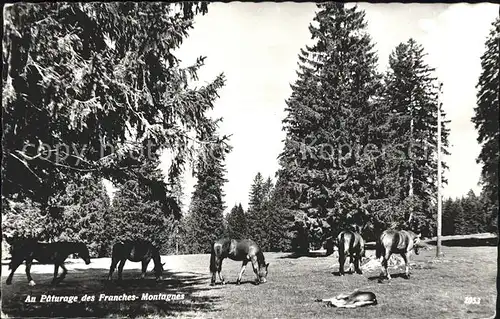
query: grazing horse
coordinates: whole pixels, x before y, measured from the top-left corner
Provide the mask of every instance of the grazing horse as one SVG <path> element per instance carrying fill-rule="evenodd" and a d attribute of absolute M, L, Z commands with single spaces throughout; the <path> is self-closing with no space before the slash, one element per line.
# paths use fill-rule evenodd
<path fill-rule="evenodd" d="M 63 280 L 67 274 L 67 270 L 64 265 L 64 262 L 70 254 L 78 254 L 78 256 L 84 260 L 87 265 L 90 264 L 90 258 L 88 249 L 84 243 L 72 242 L 41 243 L 34 240 L 27 240 L 18 243 L 12 246 L 12 258 L 8 268 L 12 270 L 7 279 L 6 284 L 10 285 L 12 281 L 13 275 L 17 268 L 26 260 L 26 275 L 30 286 L 34 286 L 35 282 L 32 278 L 30 272 L 31 266 L 34 259 L 38 261 L 42 264 L 54 264 L 54 277 L 52 281 L 53 285 Z M 57 278 L 59 266 L 63 269 L 63 272 L 59 278 Z"/>
<path fill-rule="evenodd" d="M 237 280 L 237 284 L 239 285 L 247 264 L 250 260 L 256 277 L 256 284 L 265 283 L 267 280 L 268 269 L 269 263 L 266 264 L 263 252 L 255 242 L 249 239 L 239 240 L 226 238 L 224 239 L 220 239 L 214 242 L 211 248 L 210 271 L 212 275 L 211 282 L 211 286 L 215 285 L 216 279 L 216 272 L 218 273 L 219 279 L 222 284 L 225 284 L 224 279 L 221 274 L 222 264 L 223 259 L 228 258 L 235 261 L 242 261 L 242 267 Z"/>
<path fill-rule="evenodd" d="M 355 232 L 346 230 L 340 233 L 337 238 L 336 243 L 338 247 L 339 259 L 339 273 L 342 277 L 344 274 L 344 266 L 347 256 L 351 257 L 350 258 L 350 272 L 353 273 L 354 271 L 359 274 L 363 274 L 360 268 L 361 259 L 365 257 L 365 242 L 361 235 Z"/>
<path fill-rule="evenodd" d="M 318 299 L 315 301 L 321 302 L 325 302 L 329 306 L 337 307 L 342 308 L 353 308 L 371 305 L 377 305 L 377 300 L 375 294 L 372 292 L 365 292 L 356 290 L 349 294 L 341 294 L 332 298 L 324 299 Z"/>
<path fill-rule="evenodd" d="M 418 255 L 419 253 L 419 246 L 421 245 L 419 233 L 418 235 L 411 231 L 399 230 L 387 230 L 382 233 L 377 243 L 376 252 L 376 258 L 378 259 L 382 258 L 381 264 L 383 268 L 379 280 L 380 283 L 385 275 L 389 281 L 391 277 L 387 269 L 388 261 L 393 253 L 400 254 L 405 262 L 405 276 L 408 280 L 410 276 L 409 271 L 409 257 L 412 250 Z"/>
<path fill-rule="evenodd" d="M 164 271 L 163 267 L 164 263 L 161 263 L 161 257 L 160 259 L 159 249 L 154 246 L 150 241 L 125 241 L 114 244 L 112 251 L 112 261 L 109 273 L 108 280 L 111 280 L 114 271 L 118 263 L 118 279 L 122 281 L 122 272 L 127 259 L 133 262 L 142 262 L 142 269 L 141 278 L 144 279 L 146 275 L 147 266 L 152 258 L 154 262 L 154 268 L 153 270 L 157 281 L 162 280 L 163 272 Z"/>

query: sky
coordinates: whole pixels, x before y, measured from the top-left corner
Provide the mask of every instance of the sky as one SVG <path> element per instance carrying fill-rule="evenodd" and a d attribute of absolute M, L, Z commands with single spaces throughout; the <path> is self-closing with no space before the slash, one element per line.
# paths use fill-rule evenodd
<path fill-rule="evenodd" d="M 277 158 L 282 150 L 285 134 L 282 130 L 282 121 L 285 117 L 285 101 L 291 93 L 290 83 L 295 82 L 299 50 L 312 42 L 308 27 L 315 15 L 316 7 L 315 3 L 252 3 L 232 2 L 210 4 L 208 14 L 196 17 L 194 28 L 177 53 L 184 65 L 192 65 L 199 55 L 207 56 L 206 64 L 199 72 L 200 82 L 211 82 L 219 73 L 224 73 L 227 81 L 211 115 L 224 118 L 220 126 L 221 134 L 232 134 L 230 142 L 234 149 L 226 158 L 227 181 L 224 188 L 227 211 L 238 202 L 247 208 L 250 186 L 257 172 L 275 179 L 275 174 L 279 167 Z M 443 197 L 458 197 L 464 195 L 471 189 L 478 195 L 480 188 L 478 184 L 481 168 L 476 162 L 480 149 L 477 140 L 477 133 L 471 120 L 476 102 L 476 85 L 481 71 L 480 57 L 485 51 L 485 42 L 493 22 L 499 11 L 499 6 L 491 3 L 473 4 L 381 4 L 359 3 L 359 8 L 365 10 L 369 33 L 376 44 L 375 48 L 378 53 L 380 70 L 386 70 L 389 54 L 398 44 L 412 38 L 422 45 L 428 54 L 426 62 L 436 69 L 435 75 L 443 83 L 442 100 L 451 131 L 449 139 L 451 155 L 444 158 L 450 170 L 443 172 L 449 183 L 443 186 Z M 188 172 L 185 176 L 185 195 L 184 204 L 186 209 L 192 193 L 195 180 Z M 169 168 L 168 158 L 162 162 L 162 168 Z"/>

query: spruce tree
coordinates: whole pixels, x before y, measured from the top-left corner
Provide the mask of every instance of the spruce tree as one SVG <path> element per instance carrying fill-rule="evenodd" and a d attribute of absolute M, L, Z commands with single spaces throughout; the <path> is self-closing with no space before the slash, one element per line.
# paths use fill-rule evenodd
<path fill-rule="evenodd" d="M 135 175 L 136 169 L 146 162 L 157 160 L 161 150 L 166 149 L 173 153 L 173 174 L 180 176 L 187 160 L 196 160 L 196 148 L 206 143 L 223 144 L 224 138 L 217 140 L 204 140 L 205 133 L 213 129 L 213 124 L 207 114 L 225 80 L 222 74 L 209 83 L 195 89 L 189 84 L 197 78 L 197 72 L 204 64 L 204 56 L 183 68 L 173 52 L 180 46 L 192 28 L 194 15 L 207 12 L 207 2 L 161 3 L 118 3 L 48 3 L 16 3 L 4 8 L 4 22 L 2 84 L 2 118 L 3 126 L 2 195 L 11 200 L 27 197 L 41 205 L 42 213 L 47 214 L 53 197 L 64 192 L 66 184 L 91 171 L 120 185 L 131 179 L 143 181 Z M 154 187 L 162 187 L 168 193 L 168 185 L 155 183 Z"/>
<path fill-rule="evenodd" d="M 227 227 L 226 231 L 228 238 L 241 239 L 246 239 L 248 231 L 247 226 L 246 216 L 241 203 L 234 206 L 226 217 L 227 223 L 226 222 Z"/>
<path fill-rule="evenodd" d="M 196 171 L 197 181 L 190 205 L 188 214 L 185 219 L 185 227 L 183 240 L 184 250 L 189 253 L 209 253 L 212 243 L 223 236 L 225 232 L 224 227 L 224 220 L 223 213 L 225 209 L 224 200 L 223 186 L 226 181 L 225 176 L 226 169 L 224 165 L 225 155 L 230 149 L 215 148 L 207 147 L 201 152 Z"/>
<path fill-rule="evenodd" d="M 389 193 L 394 197 L 392 210 L 395 212 L 391 218 L 393 223 L 404 228 L 408 227 L 432 235 L 434 209 L 432 204 L 436 195 L 437 171 L 436 155 L 437 147 L 437 128 L 438 88 L 436 80 L 433 76 L 434 69 L 428 66 L 424 60 L 425 54 L 422 46 L 411 39 L 404 43 L 399 44 L 389 57 L 389 69 L 385 78 L 385 89 L 384 99 L 389 108 L 390 115 L 388 119 L 390 148 L 403 153 L 403 158 L 389 156 L 387 166 L 388 172 L 393 172 Z M 442 116 L 442 153 L 448 155 L 448 142 L 449 130 L 447 126 L 446 115 L 440 106 Z M 446 165 L 443 161 L 441 169 L 447 169 Z"/>
<path fill-rule="evenodd" d="M 377 57 L 373 50 L 374 46 L 366 30 L 365 13 L 356 7 L 348 8 L 342 3 L 329 3 L 317 4 L 319 10 L 314 19 L 316 25 L 310 25 L 309 29 L 316 42 L 312 47 L 308 46 L 300 52 L 298 79 L 292 87 L 292 93 L 287 102 L 287 116 L 284 121 L 284 128 L 286 132 L 285 147 L 280 157 L 281 169 L 278 176 L 291 186 L 287 193 L 291 200 L 289 208 L 295 213 L 294 229 L 298 232 L 295 242 L 296 250 L 307 251 L 311 242 L 317 248 L 325 238 L 353 225 L 363 225 L 368 219 L 368 201 L 372 190 L 373 178 L 367 175 L 367 155 L 362 149 L 372 141 L 370 126 L 375 105 L 373 101 L 379 87 L 379 78 L 376 72 Z"/>
<path fill-rule="evenodd" d="M 269 228 L 270 200 L 273 188 L 272 180 L 269 177 L 265 182 L 262 175 L 259 171 L 255 177 L 251 186 L 249 197 L 249 207 L 247 213 L 248 237 L 256 242 L 262 249 L 267 250 L 269 245 L 268 234 Z"/>
<path fill-rule="evenodd" d="M 64 194 L 56 198 L 58 206 L 62 207 L 62 215 L 55 222 L 61 223 L 60 232 L 55 239 L 66 241 L 80 241 L 85 243 L 89 249 L 91 256 L 96 257 L 104 257 L 109 250 L 109 241 L 105 233 L 109 230 L 110 206 L 110 200 L 101 179 L 91 175 L 86 175 L 83 179 L 77 182 L 73 182 L 68 185 Z M 54 224 L 49 220 L 48 225 Z M 54 217 L 49 215 L 49 219 Z"/>
<path fill-rule="evenodd" d="M 492 29 L 486 42 L 486 50 L 481 59 L 482 72 L 477 85 L 477 105 L 474 110 L 475 114 L 472 120 L 478 132 L 478 140 L 482 148 L 477 160 L 482 166 L 482 176 L 483 192 L 488 201 L 488 210 L 491 215 L 490 220 L 498 219 L 499 206 L 498 187 L 499 174 L 498 173 L 498 164 L 500 160 L 499 142 L 500 138 L 499 119 L 499 74 L 500 64 L 499 60 L 500 24 L 500 18 L 497 18 L 492 25 Z M 498 232 L 497 225 L 491 229 Z"/>
<path fill-rule="evenodd" d="M 179 216 L 174 213 L 178 210 L 177 206 L 170 208 L 162 201 L 162 197 L 154 192 L 155 188 L 149 185 L 145 185 L 139 181 L 135 180 L 130 180 L 120 186 L 114 197 L 110 211 L 109 218 L 106 219 L 107 225 L 106 235 L 110 248 L 116 241 L 125 240 L 148 240 L 158 247 L 163 254 L 172 252 L 175 221 Z M 148 180 L 160 181 L 164 179 L 163 173 L 158 169 L 158 161 L 156 165 L 152 163 L 141 167 L 137 173 Z M 173 205 L 178 205 L 174 199 L 168 202 Z"/>

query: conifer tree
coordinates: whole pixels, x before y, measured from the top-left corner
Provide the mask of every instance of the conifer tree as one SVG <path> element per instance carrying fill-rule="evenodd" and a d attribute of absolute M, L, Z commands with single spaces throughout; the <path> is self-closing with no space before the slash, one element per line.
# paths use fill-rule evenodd
<path fill-rule="evenodd" d="M 401 227 L 412 228 L 417 231 L 423 231 L 428 235 L 432 235 L 434 209 L 432 204 L 436 195 L 437 171 L 436 153 L 437 149 L 437 127 L 438 89 L 436 80 L 433 76 L 434 69 L 428 66 L 424 60 L 425 54 L 422 46 L 411 39 L 404 43 L 399 44 L 389 57 L 389 69 L 385 78 L 385 102 L 389 108 L 390 115 L 388 119 L 389 133 L 389 140 L 393 149 L 403 152 L 403 158 L 388 157 L 387 172 L 393 172 L 392 182 L 389 186 L 389 193 L 394 197 L 393 205 L 389 208 L 395 212 L 391 218 L 392 222 Z M 440 105 L 442 117 L 442 152 L 447 155 L 449 129 L 447 127 L 446 115 Z M 446 165 L 443 161 L 441 169 L 447 169 Z"/>
<path fill-rule="evenodd" d="M 206 133 L 214 128 L 207 114 L 225 80 L 222 74 L 206 85 L 195 89 L 190 86 L 191 80 L 197 80 L 197 71 L 205 64 L 202 56 L 184 69 L 173 53 L 188 35 L 195 14 L 207 12 L 207 3 L 187 2 L 174 4 L 162 3 L 25 3 L 16 3 L 4 8 L 5 30 L 3 40 L 2 97 L 3 145 L 2 176 L 3 196 L 11 199 L 26 197 L 40 204 L 43 213 L 47 214 L 53 197 L 64 191 L 65 185 L 91 171 L 120 185 L 133 178 L 143 184 L 149 182 L 134 174 L 143 163 L 157 160 L 161 150 L 167 149 L 173 153 L 172 175 L 180 176 L 187 160 L 196 160 L 196 148 L 206 144 L 223 144 L 224 137 L 218 140 L 202 140 Z M 156 190 L 169 194 L 168 184 L 153 183 Z"/>
<path fill-rule="evenodd" d="M 366 30 L 365 13 L 356 7 L 348 8 L 342 3 L 329 3 L 317 4 L 319 10 L 314 19 L 316 25 L 310 25 L 309 29 L 316 44 L 300 51 L 298 79 L 292 87 L 292 93 L 287 102 L 287 116 L 284 121 L 284 128 L 286 132 L 285 147 L 280 157 L 281 170 L 278 177 L 291 186 L 287 193 L 291 200 L 289 208 L 296 214 L 294 227 L 299 235 L 295 241 L 296 249 L 307 252 L 310 242 L 318 248 L 325 238 L 346 227 L 365 224 L 368 218 L 368 200 L 371 194 L 374 176 L 368 176 L 368 163 L 363 147 L 372 142 L 370 128 L 375 106 L 374 101 L 379 88 L 379 77 L 376 72 L 377 57 L 373 50 L 373 44 Z"/>
<path fill-rule="evenodd" d="M 246 239 L 248 231 L 247 226 L 246 216 L 241 203 L 234 206 L 226 217 L 227 223 L 227 228 L 226 232 L 228 237 L 236 239 Z"/>
<path fill-rule="evenodd" d="M 106 232 L 107 240 L 110 244 L 108 248 L 116 241 L 125 240 L 147 240 L 151 242 L 156 246 L 160 248 L 160 253 L 167 253 L 172 252 L 175 221 L 179 216 L 174 212 L 178 210 L 177 206 L 170 208 L 163 203 L 154 192 L 155 186 L 145 185 L 139 181 L 135 180 L 130 180 L 120 186 L 114 197 L 109 216 L 106 220 L 107 224 Z M 136 173 L 148 180 L 153 180 L 160 181 L 165 178 L 158 167 L 159 162 L 142 166 Z M 172 200 L 171 204 L 176 205 L 176 201 Z"/>
<path fill-rule="evenodd" d="M 492 25 L 492 29 L 486 42 L 486 50 L 481 59 L 482 72 L 477 85 L 477 105 L 475 108 L 475 114 L 472 120 L 478 132 L 478 140 L 482 148 L 477 160 L 482 166 L 482 176 L 483 192 L 488 201 L 487 209 L 491 215 L 490 220 L 498 220 L 499 207 L 498 186 L 498 182 L 499 178 L 498 169 L 500 158 L 499 142 L 500 138 L 499 117 L 499 76 L 500 64 L 499 60 L 500 24 L 500 18 L 497 18 Z M 497 231 L 497 224 L 492 229 Z"/>
<path fill-rule="evenodd" d="M 185 251 L 189 253 L 209 253 L 211 245 L 214 241 L 222 237 L 225 234 L 223 213 L 225 209 L 224 200 L 223 186 L 226 181 L 225 176 L 225 165 L 224 167 L 225 154 L 230 150 L 227 148 L 207 148 L 204 152 L 200 153 L 196 174 L 197 180 L 188 213 L 186 217 L 183 243 Z"/>

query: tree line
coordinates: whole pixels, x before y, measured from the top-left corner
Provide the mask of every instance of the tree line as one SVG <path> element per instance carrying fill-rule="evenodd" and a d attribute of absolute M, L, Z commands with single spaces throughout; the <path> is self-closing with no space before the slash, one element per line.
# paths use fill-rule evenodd
<path fill-rule="evenodd" d="M 237 205 L 224 217 L 225 157 L 231 150 L 228 137 L 219 135 L 218 124 L 221 120 L 208 116 L 225 82 L 223 73 L 204 86 L 194 87 L 198 70 L 204 66 L 205 56 L 183 69 L 173 52 L 188 35 L 196 15 L 208 13 L 208 4 L 204 2 L 172 3 L 74 3 L 15 4 L 6 9 L 3 43 L 3 150 L 2 173 L 3 238 L 8 241 L 29 237 L 50 241 L 68 239 L 86 241 L 95 256 L 108 255 L 111 241 L 122 239 L 149 239 L 162 247 L 162 253 L 177 251 L 188 253 L 208 252 L 210 242 L 222 236 L 255 239 L 266 250 L 293 250 L 301 252 L 320 247 L 324 240 L 344 229 L 358 230 L 370 241 L 386 228 L 410 228 L 429 237 L 435 235 L 436 195 L 437 111 L 442 113 L 442 154 L 448 154 L 448 122 L 438 99 L 440 87 L 433 68 L 426 63 L 424 48 L 411 38 L 397 45 L 389 56 L 389 67 L 383 72 L 378 71 L 378 59 L 363 10 L 340 3 L 321 3 L 309 28 L 315 43 L 300 50 L 298 75 L 288 99 L 283 127 L 286 135 L 274 182 L 257 174 L 250 188 L 248 210 Z M 500 22 L 498 18 L 487 40 L 473 121 L 479 133 L 478 141 L 483 147 L 478 159 L 482 166 L 482 194 L 476 200 L 469 194 L 465 199 L 446 201 L 444 210 L 454 226 L 446 225 L 446 232 L 465 232 L 488 229 L 497 232 L 494 224 L 498 214 L 498 43 Z M 182 175 L 189 163 L 197 180 L 187 213 L 182 214 Z M 113 199 L 109 199 L 102 183 L 104 177 L 118 188 Z M 158 168 L 165 153 L 169 158 L 169 167 L 163 171 Z"/>

